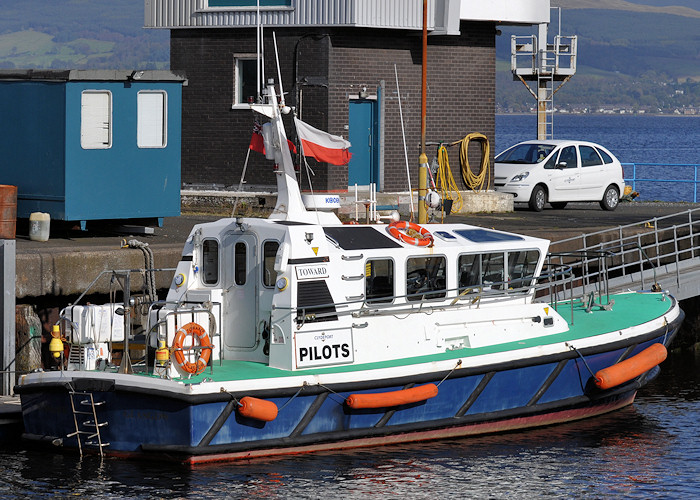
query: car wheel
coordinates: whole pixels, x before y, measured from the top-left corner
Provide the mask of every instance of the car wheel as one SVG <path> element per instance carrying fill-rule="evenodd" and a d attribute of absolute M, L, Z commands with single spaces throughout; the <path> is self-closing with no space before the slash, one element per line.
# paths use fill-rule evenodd
<path fill-rule="evenodd" d="M 538 212 L 542 211 L 547 201 L 547 197 L 545 189 L 540 185 L 536 185 L 533 190 L 529 202 L 529 208 L 534 211 Z"/>
<path fill-rule="evenodd" d="M 555 209 L 564 209 L 567 205 L 568 202 L 550 202 L 550 205 Z"/>
<path fill-rule="evenodd" d="M 615 210 L 619 202 L 619 193 L 617 187 L 613 185 L 611 185 L 606 188 L 603 198 L 600 202 L 600 205 L 602 209 L 609 211 Z"/>

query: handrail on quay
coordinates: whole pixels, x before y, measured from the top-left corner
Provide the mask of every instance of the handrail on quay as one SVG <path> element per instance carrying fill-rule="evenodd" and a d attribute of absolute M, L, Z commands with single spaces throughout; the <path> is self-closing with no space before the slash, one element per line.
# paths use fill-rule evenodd
<path fill-rule="evenodd" d="M 641 283 L 641 289 L 670 289 L 679 300 L 698 295 L 692 284 L 698 281 L 693 272 L 700 273 L 700 207 L 679 213 L 577 236 L 553 242 L 549 248 L 560 265 L 571 265 L 583 287 L 596 283 L 600 266 L 599 258 L 595 255 L 591 257 L 584 253 L 575 262 L 563 256 L 564 252 L 578 251 L 582 252 L 608 252 L 613 256 L 606 265 L 611 289 L 623 289 Z"/>
<path fill-rule="evenodd" d="M 698 169 L 700 169 L 700 164 L 673 164 L 651 163 L 621 163 L 624 170 L 624 181 L 630 183 L 633 191 L 637 191 L 638 183 L 643 186 L 647 183 L 666 183 L 687 185 L 692 184 L 692 201 L 686 191 L 681 190 L 679 194 L 681 199 L 675 200 L 670 200 L 666 199 L 661 201 L 681 201 L 698 203 L 698 184 L 700 184 L 700 178 L 698 174 Z M 659 174 L 660 170 L 664 170 L 663 174 Z M 672 167 L 673 171 L 665 170 Z M 689 176 L 692 168 L 692 178 Z"/>

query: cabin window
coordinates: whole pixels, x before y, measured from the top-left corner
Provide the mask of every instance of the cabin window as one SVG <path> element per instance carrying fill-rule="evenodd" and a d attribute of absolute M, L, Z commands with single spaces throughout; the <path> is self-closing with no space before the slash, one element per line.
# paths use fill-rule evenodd
<path fill-rule="evenodd" d="M 276 256 L 280 244 L 276 241 L 265 241 L 263 244 L 263 269 L 262 282 L 265 287 L 272 287 L 275 285 L 276 275 L 274 268 Z"/>
<path fill-rule="evenodd" d="M 204 284 L 213 285 L 217 283 L 219 279 L 219 248 L 218 241 L 211 239 L 203 240 L 202 249 L 202 280 Z"/>
<path fill-rule="evenodd" d="M 508 276 L 511 288 L 517 289 L 531 285 L 538 263 L 540 253 L 536 250 L 527 250 L 529 251 L 508 252 Z"/>
<path fill-rule="evenodd" d="M 236 285 L 245 285 L 247 273 L 247 246 L 242 242 L 236 242 L 234 249 L 234 280 Z"/>
<path fill-rule="evenodd" d="M 365 268 L 365 295 L 367 302 L 380 303 L 392 302 L 394 294 L 394 262 L 390 259 L 374 259 L 366 261 Z"/>
<path fill-rule="evenodd" d="M 84 149 L 107 149 L 112 147 L 112 92 L 106 91 L 90 90 L 82 92 L 81 97 L 81 116 L 80 133 L 81 147 Z"/>
<path fill-rule="evenodd" d="M 459 257 L 458 266 L 458 284 L 460 292 L 472 287 L 484 286 L 488 288 L 497 289 L 502 288 L 504 280 L 504 253 L 490 253 L 488 254 L 473 254 L 463 255 Z"/>
<path fill-rule="evenodd" d="M 140 148 L 164 148 L 167 143 L 167 106 L 166 93 L 163 91 L 140 91 L 137 95 L 137 146 Z"/>
<path fill-rule="evenodd" d="M 257 57 L 253 54 L 243 54 L 234 56 L 234 96 L 233 103 L 234 107 L 238 105 L 242 107 L 247 107 L 248 103 L 254 102 L 258 93 L 257 84 L 258 86 L 257 69 Z"/>
<path fill-rule="evenodd" d="M 429 257 L 421 257 L 409 258 L 407 262 L 406 288 L 407 298 L 410 301 L 416 301 L 426 299 L 432 299 L 445 297 L 446 293 L 446 258 L 442 256 L 433 256 Z"/>

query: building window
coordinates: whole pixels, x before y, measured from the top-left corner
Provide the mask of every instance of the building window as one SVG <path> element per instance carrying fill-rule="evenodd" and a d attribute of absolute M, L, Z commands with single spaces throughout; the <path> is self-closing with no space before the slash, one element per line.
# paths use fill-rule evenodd
<path fill-rule="evenodd" d="M 218 241 L 209 239 L 203 242 L 202 249 L 202 280 L 205 285 L 213 285 L 217 283 L 219 278 L 219 248 Z"/>
<path fill-rule="evenodd" d="M 250 99 L 255 99 L 258 93 L 257 86 L 258 83 L 256 75 L 257 67 L 257 59 L 255 55 L 243 55 L 235 57 L 234 80 L 234 106 L 244 104 L 248 104 Z"/>
<path fill-rule="evenodd" d="M 279 242 L 275 241 L 265 241 L 263 244 L 263 256 L 264 260 L 262 281 L 265 287 L 272 287 L 275 285 L 276 277 L 276 273 L 274 269 L 276 255 L 279 248 Z"/>
<path fill-rule="evenodd" d="M 209 0 L 208 5 L 210 7 L 247 8 L 257 8 L 258 0 Z M 260 7 L 291 7 L 291 0 L 259 0 Z"/>
<path fill-rule="evenodd" d="M 140 91 L 137 95 L 137 144 L 139 148 L 164 148 L 167 143 L 167 97 L 165 91 Z"/>
<path fill-rule="evenodd" d="M 365 296 L 368 303 L 375 303 L 392 302 L 394 294 L 394 267 L 393 260 L 389 259 L 375 259 L 366 261 L 365 268 Z"/>
<path fill-rule="evenodd" d="M 81 99 L 81 147 L 84 149 L 106 149 L 111 148 L 112 142 L 112 96 L 110 91 L 104 91 L 91 90 L 82 92 Z"/>

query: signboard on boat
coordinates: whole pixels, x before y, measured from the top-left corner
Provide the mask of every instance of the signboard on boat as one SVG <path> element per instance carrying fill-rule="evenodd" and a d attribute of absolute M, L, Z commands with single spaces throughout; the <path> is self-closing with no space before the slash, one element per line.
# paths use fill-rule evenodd
<path fill-rule="evenodd" d="M 296 361 L 297 368 L 306 368 L 320 366 L 344 364 L 352 363 L 354 360 L 354 354 L 351 329 L 348 328 L 344 329 L 339 329 L 302 333 L 297 333 L 295 337 Z"/>
<path fill-rule="evenodd" d="M 296 266 L 296 272 L 297 280 L 317 279 L 322 278 L 328 278 L 328 266 L 325 264 L 318 264 L 320 265 L 302 266 Z"/>

